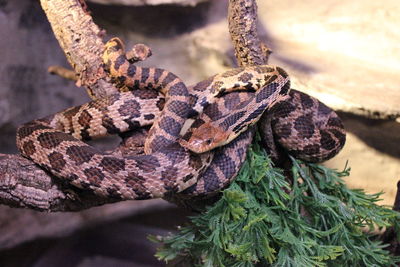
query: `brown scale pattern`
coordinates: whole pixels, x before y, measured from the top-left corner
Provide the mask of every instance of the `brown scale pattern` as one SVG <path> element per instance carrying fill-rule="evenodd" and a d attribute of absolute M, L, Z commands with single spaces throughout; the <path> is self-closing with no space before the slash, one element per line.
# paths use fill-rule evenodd
<path fill-rule="evenodd" d="M 17 133 L 17 144 L 22 154 L 42 166 L 55 175 L 68 181 L 75 186 L 90 190 L 99 195 L 121 199 L 142 199 L 160 197 L 185 190 L 184 194 L 199 195 L 211 193 L 224 187 L 235 177 L 245 158 L 247 147 L 252 140 L 253 131 L 242 132 L 259 119 L 265 109 L 271 109 L 289 89 L 289 78 L 285 71 L 276 66 L 261 66 L 233 69 L 211 77 L 188 89 L 176 75 L 163 69 L 137 67 L 129 63 L 124 53 L 124 47 L 120 39 L 114 38 L 107 43 L 103 59 L 112 79 L 121 89 L 121 93 L 91 102 L 21 126 Z M 125 157 L 107 155 L 87 145 L 80 140 L 129 130 L 153 124 L 145 143 L 145 155 Z M 203 107 L 209 107 L 193 125 L 187 136 L 193 137 L 195 131 L 208 124 L 217 125 L 223 121 L 227 124 L 224 143 L 217 143 L 210 139 L 213 147 L 230 143 L 211 152 L 196 154 L 180 146 L 178 142 L 185 145 L 184 139 L 180 139 L 180 132 L 186 119 L 192 114 L 202 114 Z M 309 107 L 311 102 L 318 112 L 330 115 L 336 131 L 321 134 L 318 140 L 324 142 L 319 146 L 306 142 L 299 148 L 292 148 L 294 152 L 325 150 L 329 147 L 337 146 L 334 139 L 342 140 L 343 131 L 335 117 L 322 106 L 300 95 L 302 103 Z M 296 131 L 293 121 L 286 136 L 304 136 L 309 129 L 304 130 L 301 123 Z M 215 98 L 227 93 L 236 94 L 238 98 L 227 96 L 216 105 L 212 103 Z M 255 91 L 252 97 L 244 97 L 234 91 Z M 300 119 L 300 115 L 286 114 L 282 117 Z M 280 125 L 281 121 L 275 118 L 274 125 Z M 291 113 L 299 111 L 297 105 Z M 329 156 L 333 155 L 335 151 L 330 151 Z M 307 111 L 303 116 L 308 117 Z M 160 96 L 161 92 L 166 98 Z"/>

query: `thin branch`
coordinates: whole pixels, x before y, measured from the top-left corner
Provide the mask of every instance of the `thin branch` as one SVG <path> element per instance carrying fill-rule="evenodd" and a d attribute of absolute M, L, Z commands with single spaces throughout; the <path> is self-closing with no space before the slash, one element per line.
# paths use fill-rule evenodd
<path fill-rule="evenodd" d="M 53 65 L 55 66 L 50 66 L 48 67 L 48 71 L 50 74 L 57 75 L 68 80 L 76 81 L 78 80 L 78 76 L 77 75 L 73 70 L 67 69 L 63 67 Z"/>

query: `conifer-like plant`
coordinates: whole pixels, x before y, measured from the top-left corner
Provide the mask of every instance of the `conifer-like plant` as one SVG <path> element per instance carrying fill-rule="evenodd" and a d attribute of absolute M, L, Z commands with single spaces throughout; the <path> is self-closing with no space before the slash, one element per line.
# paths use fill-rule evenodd
<path fill-rule="evenodd" d="M 295 267 L 326 266 L 394 266 L 400 259 L 389 254 L 385 245 L 377 239 L 377 232 L 387 227 L 399 228 L 400 213 L 377 204 L 382 193 L 368 194 L 359 189 L 349 189 L 341 179 L 349 175 L 350 168 L 345 167 L 343 171 L 336 171 L 320 165 L 307 163 L 291 158 L 292 166 L 290 178 L 284 176 L 282 170 L 274 167 L 271 161 L 258 143 L 254 142 L 249 149 L 246 162 L 235 181 L 222 192 L 222 197 L 215 203 L 196 216 L 191 217 L 188 226 L 180 227 L 177 233 L 162 237 L 151 236 L 150 239 L 161 244 L 156 255 L 158 259 L 173 263 L 177 266 L 203 266 L 212 267 L 217 266 L 236 267 L 265 266 L 291 266 Z"/>

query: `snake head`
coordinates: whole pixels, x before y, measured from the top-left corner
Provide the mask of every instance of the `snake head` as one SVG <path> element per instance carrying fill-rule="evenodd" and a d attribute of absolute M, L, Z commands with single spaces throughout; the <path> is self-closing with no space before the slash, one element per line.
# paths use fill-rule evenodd
<path fill-rule="evenodd" d="M 224 130 L 217 126 L 213 125 L 210 123 L 205 123 L 197 128 L 191 129 L 189 134 L 186 134 L 187 138 L 180 139 L 179 143 L 184 147 L 196 153 L 203 153 L 211 150 L 217 147 L 224 145 L 228 142 L 228 138 L 227 134 Z"/>

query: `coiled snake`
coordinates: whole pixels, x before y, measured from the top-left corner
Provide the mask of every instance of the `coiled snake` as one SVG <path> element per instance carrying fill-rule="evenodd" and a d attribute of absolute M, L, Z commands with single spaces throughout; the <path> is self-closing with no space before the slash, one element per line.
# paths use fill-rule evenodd
<path fill-rule="evenodd" d="M 260 119 L 265 110 L 275 110 L 278 115 L 265 119 L 274 126 L 280 140 L 289 144 L 289 150 L 301 157 L 304 153 L 307 160 L 318 161 L 333 157 L 342 147 L 346 138 L 340 120 L 334 112 L 321 103 L 303 94 L 293 91 L 289 94 L 300 104 L 284 101 L 290 88 L 289 77 L 283 69 L 269 65 L 235 69 L 213 76 L 189 88 L 174 74 L 163 69 L 138 67 L 128 62 L 125 56 L 122 42 L 115 37 L 107 43 L 103 58 L 104 63 L 114 83 L 121 87 L 121 92 L 80 106 L 71 108 L 47 117 L 26 123 L 17 130 L 17 145 L 22 155 L 30 159 L 51 173 L 80 188 L 88 189 L 101 196 L 122 199 L 142 199 L 162 197 L 170 193 L 182 192 L 196 195 L 209 193 L 224 187 L 236 174 L 244 160 L 247 147 L 251 140 L 252 131 L 241 133 Z M 152 125 L 145 143 L 145 154 L 125 157 L 106 154 L 83 142 L 94 137 L 125 132 L 147 125 Z M 181 138 L 181 132 L 187 118 L 192 118 L 200 114 L 188 132 Z M 240 94 L 234 91 L 255 91 L 254 96 L 241 101 Z M 165 95 L 165 99 L 159 96 L 159 92 Z M 223 101 L 217 98 L 225 94 Z M 211 151 L 209 149 L 228 144 Z"/>

